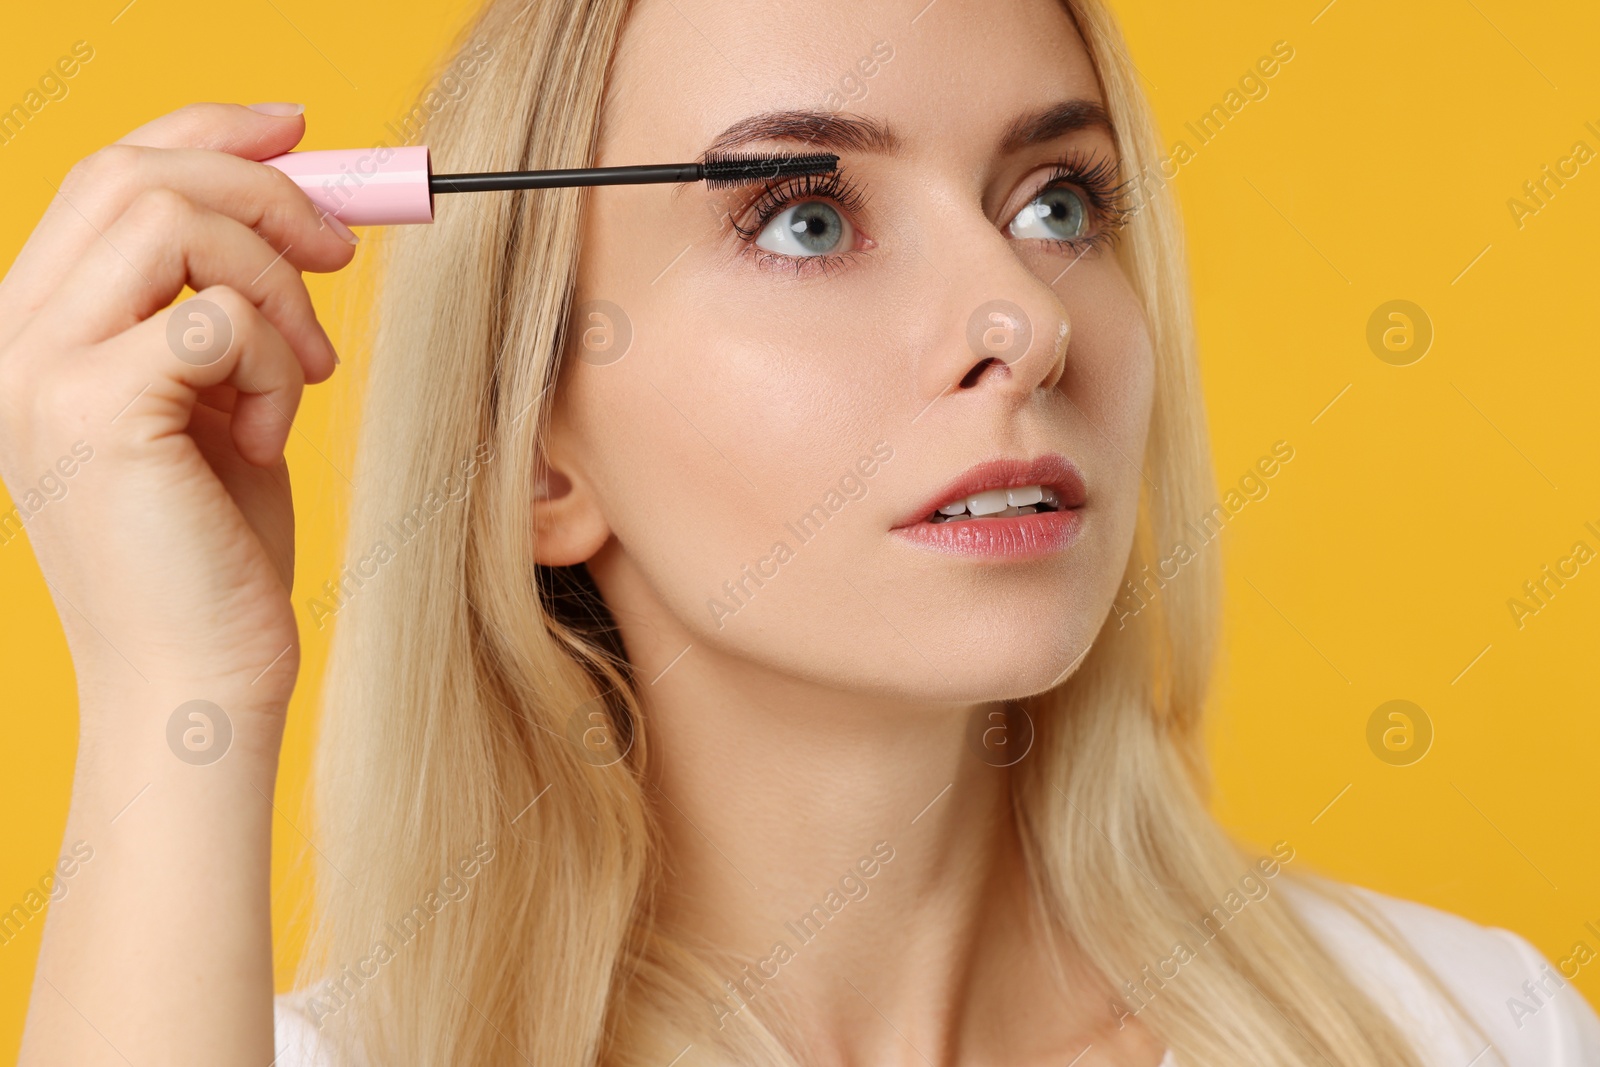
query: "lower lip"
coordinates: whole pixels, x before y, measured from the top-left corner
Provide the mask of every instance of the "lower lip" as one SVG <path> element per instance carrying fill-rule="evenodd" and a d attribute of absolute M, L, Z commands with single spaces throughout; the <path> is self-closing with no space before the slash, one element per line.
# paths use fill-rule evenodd
<path fill-rule="evenodd" d="M 933 524 L 926 521 L 893 530 L 895 534 L 921 547 L 971 558 L 1021 560 L 1042 558 L 1064 550 L 1076 540 L 1082 527 L 1080 509 L 1065 510 L 1002 518 L 977 518 L 958 522 Z"/>

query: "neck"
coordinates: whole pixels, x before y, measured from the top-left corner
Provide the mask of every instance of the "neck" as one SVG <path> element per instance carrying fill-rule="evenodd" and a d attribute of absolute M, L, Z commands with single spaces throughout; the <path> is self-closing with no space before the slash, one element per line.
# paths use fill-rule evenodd
<path fill-rule="evenodd" d="M 780 1005 L 802 1019 L 813 1062 L 938 1063 L 966 1059 L 965 1047 L 992 1041 L 999 1020 L 1015 1021 L 1020 1001 L 1062 1015 L 1061 988 L 1050 981 L 1048 954 L 1033 922 L 1025 865 L 1011 800 L 1009 771 L 985 764 L 967 744 L 968 724 L 980 707 L 919 707 L 781 678 L 697 645 L 644 693 L 648 790 L 661 818 L 667 862 L 658 915 L 665 928 L 689 942 L 719 950 L 725 998 L 705 1010 L 723 1022 L 749 1008 L 768 1019 Z"/>
<path fill-rule="evenodd" d="M 1134 1025 L 1123 1028 L 1109 1008 L 1112 990 L 1065 938 L 1050 937 L 1035 899 L 1012 801 L 1012 771 L 982 757 L 968 727 L 995 704 L 913 702 L 888 694 L 847 691 L 772 668 L 693 637 L 616 552 L 605 551 L 590 565 L 640 676 L 647 799 L 659 819 L 663 852 L 655 915 L 659 928 L 709 961 L 723 984 L 721 1000 L 706 1004 L 702 1024 L 737 1025 L 740 1014 L 791 1021 L 781 1036 L 815 1067 L 921 1067 L 1000 1062 L 1029 1067 L 1070 1061 L 1091 1043 L 1107 1062 L 1148 1067 L 1160 1059 L 1160 1045 Z"/>

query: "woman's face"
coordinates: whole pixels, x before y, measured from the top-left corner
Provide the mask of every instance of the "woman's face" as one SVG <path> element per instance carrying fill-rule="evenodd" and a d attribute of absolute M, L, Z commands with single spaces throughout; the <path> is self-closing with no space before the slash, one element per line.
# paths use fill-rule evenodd
<path fill-rule="evenodd" d="M 834 176 L 717 191 L 698 184 L 595 188 L 589 200 L 573 331 L 549 439 L 553 500 L 537 514 L 541 562 L 588 563 L 642 673 L 650 678 L 686 645 L 796 678 L 908 700 L 965 703 L 1021 696 L 1045 689 L 1078 659 L 1105 620 L 1131 547 L 1152 396 L 1153 356 L 1146 322 L 1114 247 L 1116 155 L 1092 63 L 1070 19 L 1055 0 L 858 4 L 844 0 L 640 0 L 628 20 L 604 114 L 599 165 L 693 161 L 715 145 L 749 153 L 833 152 L 841 158 Z M 1053 490 L 1057 510 L 977 518 L 994 507 L 1040 508 Z M 925 520 L 983 489 L 963 519 Z"/>

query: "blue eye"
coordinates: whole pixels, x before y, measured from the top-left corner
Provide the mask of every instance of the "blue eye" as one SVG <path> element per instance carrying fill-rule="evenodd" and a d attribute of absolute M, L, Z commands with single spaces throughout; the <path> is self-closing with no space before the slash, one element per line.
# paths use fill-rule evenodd
<path fill-rule="evenodd" d="M 779 212 L 768 221 L 754 241 L 757 246 L 769 251 L 797 257 L 814 257 L 847 250 L 852 241 L 853 231 L 848 221 L 827 202 L 810 200 L 795 204 Z"/>
<path fill-rule="evenodd" d="M 1071 187 L 1061 186 L 1046 190 L 1022 208 L 1009 224 L 1008 230 L 1014 237 L 1072 241 L 1081 239 L 1087 235 L 1091 222 L 1091 210 L 1083 195 Z"/>

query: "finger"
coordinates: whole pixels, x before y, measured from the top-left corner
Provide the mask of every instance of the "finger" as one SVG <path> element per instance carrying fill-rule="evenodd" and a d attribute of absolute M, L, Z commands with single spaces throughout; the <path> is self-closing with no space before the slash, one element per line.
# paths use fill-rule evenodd
<path fill-rule="evenodd" d="M 289 177 L 272 167 L 223 153 L 188 148 L 158 149 L 119 143 L 98 151 L 75 166 L 16 260 L 8 279 L 4 311 L 14 322 L 35 312 L 87 248 L 93 246 L 142 193 L 153 188 L 171 188 L 200 205 L 236 219 L 257 232 L 276 249 L 287 249 L 286 258 L 296 269 L 323 272 L 341 269 L 353 258 L 354 234 L 312 202 Z"/>
<path fill-rule="evenodd" d="M 305 126 L 302 111 L 293 111 L 300 105 L 262 105 L 248 106 L 230 103 L 195 103 L 166 114 L 128 133 L 116 143 L 159 148 L 185 147 L 212 150 L 252 160 L 261 160 L 291 150 L 303 137 Z"/>
<path fill-rule="evenodd" d="M 145 191 L 81 259 L 40 309 L 29 328 L 63 346 L 95 344 L 122 332 L 170 304 L 187 285 L 197 292 L 211 285 L 226 285 L 251 301 L 282 334 L 300 358 L 308 381 L 323 382 L 333 371 L 335 350 L 319 322 L 300 274 L 276 251 L 239 221 L 198 206 L 170 189 L 157 188 Z"/>
<path fill-rule="evenodd" d="M 203 388 L 199 390 L 196 398 L 198 403 L 207 406 L 224 413 L 229 413 L 233 411 L 237 396 L 237 391 L 233 386 L 223 383 L 218 385 Z"/>
<path fill-rule="evenodd" d="M 136 441 L 185 430 L 198 400 L 232 391 L 230 435 L 240 456 L 256 466 L 270 466 L 282 456 L 305 385 L 304 371 L 289 341 L 249 298 L 226 285 L 204 287 L 193 297 L 89 350 L 88 366 L 59 366 L 53 374 L 95 374 L 108 383 L 112 397 L 136 397 L 116 418 L 119 438 Z M 188 344 L 172 342 L 186 331 L 198 335 Z"/>

